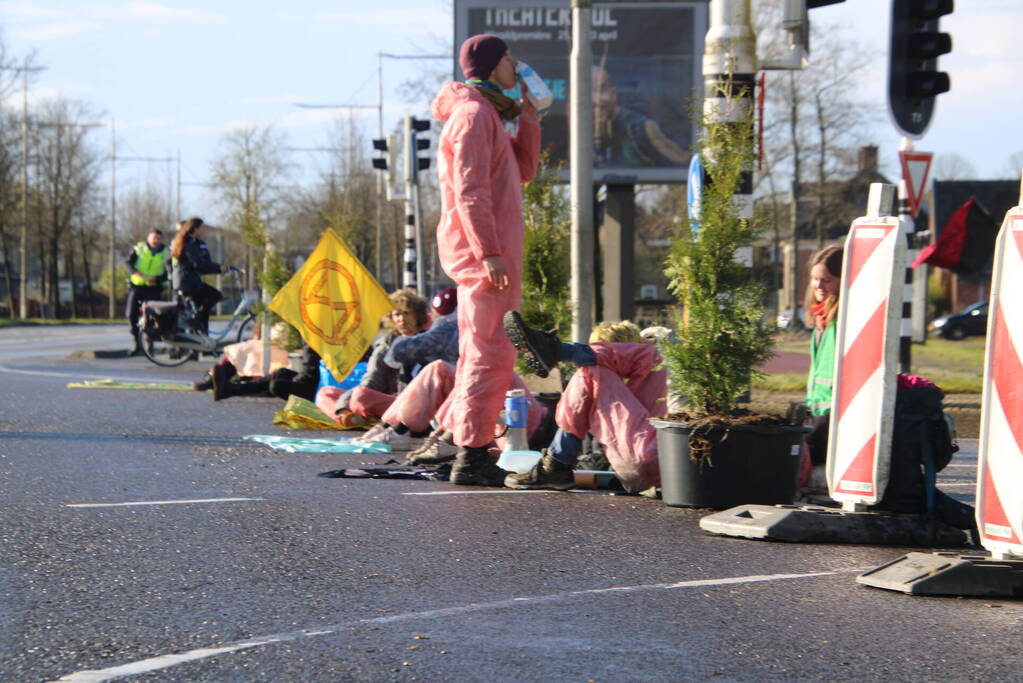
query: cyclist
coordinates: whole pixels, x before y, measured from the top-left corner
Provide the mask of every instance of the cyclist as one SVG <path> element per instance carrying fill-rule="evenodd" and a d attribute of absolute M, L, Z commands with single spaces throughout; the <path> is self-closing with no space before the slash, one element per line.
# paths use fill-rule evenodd
<path fill-rule="evenodd" d="M 207 246 L 202 239 L 206 226 L 201 218 L 195 217 L 177 223 L 177 232 L 172 242 L 171 253 L 173 260 L 173 290 L 192 300 L 197 310 L 196 321 L 202 332 L 209 333 L 209 311 L 222 299 L 222 293 L 217 289 L 203 282 L 202 275 L 228 272 L 228 267 L 214 262 L 210 256 Z"/>

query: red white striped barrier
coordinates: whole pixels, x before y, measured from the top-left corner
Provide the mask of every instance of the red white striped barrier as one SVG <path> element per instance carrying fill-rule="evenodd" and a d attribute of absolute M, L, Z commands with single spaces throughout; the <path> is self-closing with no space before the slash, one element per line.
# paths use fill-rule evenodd
<path fill-rule="evenodd" d="M 977 520 L 983 545 L 996 559 L 1023 555 L 1023 302 L 1017 298 L 1023 290 L 1023 205 L 1009 211 L 1004 219 L 996 246 L 991 296 L 989 300 L 989 316 L 981 418 L 977 492 Z"/>
<path fill-rule="evenodd" d="M 880 501 L 888 481 L 891 437 L 896 388 L 906 246 L 898 218 L 860 218 L 853 222 L 845 246 L 836 342 L 836 361 L 827 463 L 830 495 L 848 510 L 858 510 Z"/>

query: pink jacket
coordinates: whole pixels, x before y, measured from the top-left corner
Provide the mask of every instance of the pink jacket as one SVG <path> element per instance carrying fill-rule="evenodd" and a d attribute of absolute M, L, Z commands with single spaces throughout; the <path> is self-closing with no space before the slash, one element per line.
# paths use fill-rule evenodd
<path fill-rule="evenodd" d="M 520 115 L 517 138 L 510 136 L 496 110 L 473 86 L 457 82 L 451 82 L 444 85 L 432 105 L 433 117 L 446 123 L 439 141 L 438 168 L 442 199 L 441 219 L 437 229 L 439 257 L 444 270 L 460 285 L 487 277 L 481 261 L 485 256 L 502 255 L 516 282 L 520 279 L 524 231 L 520 183 L 533 179 L 539 158 L 540 127 L 534 116 Z"/>

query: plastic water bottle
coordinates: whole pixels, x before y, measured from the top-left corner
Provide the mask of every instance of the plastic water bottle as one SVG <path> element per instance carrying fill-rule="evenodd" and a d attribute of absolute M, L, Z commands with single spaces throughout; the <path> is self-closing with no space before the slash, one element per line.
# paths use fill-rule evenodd
<path fill-rule="evenodd" d="M 507 434 L 507 451 L 522 451 L 528 449 L 527 425 L 528 421 L 528 402 L 524 389 L 513 389 L 506 393 L 505 407 Z"/>
<path fill-rule="evenodd" d="M 519 78 L 525 85 L 526 95 L 537 111 L 538 115 L 543 114 L 546 110 L 550 108 L 553 102 L 553 96 L 550 90 L 534 69 L 527 64 L 521 61 L 517 61 L 516 66 L 516 71 Z"/>

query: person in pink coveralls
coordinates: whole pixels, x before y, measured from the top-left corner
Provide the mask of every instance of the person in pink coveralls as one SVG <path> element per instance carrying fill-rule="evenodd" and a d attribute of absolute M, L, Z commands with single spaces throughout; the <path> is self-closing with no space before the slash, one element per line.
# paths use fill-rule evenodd
<path fill-rule="evenodd" d="M 504 485 L 512 488 L 565 490 L 574 485 L 573 469 L 582 447 L 582 439 L 589 433 L 605 446 L 606 455 L 617 477 L 628 492 L 638 492 L 660 485 L 656 432 L 648 419 L 666 414 L 667 371 L 660 367 L 662 359 L 659 350 L 651 343 L 592 342 L 588 344 L 561 342 L 556 336 L 528 327 L 517 312 L 511 311 L 505 315 L 504 326 L 509 337 L 534 371 L 542 377 L 560 361 L 575 363 L 578 368 L 569 381 L 558 404 L 555 419 L 558 430 L 540 462 L 527 474 L 508 474 Z"/>
<path fill-rule="evenodd" d="M 520 307 L 524 233 L 521 186 L 536 174 L 540 149 L 540 125 L 529 99 L 517 102 L 501 93 L 516 86 L 515 62 L 502 39 L 486 34 L 468 38 L 460 48 L 459 61 L 467 81 L 445 83 L 432 105 L 433 117 L 445 123 L 439 142 L 438 167 L 442 205 L 440 222 L 437 228 L 438 254 L 443 269 L 458 287 L 459 355 L 445 428 L 451 432 L 459 449 L 451 473 L 452 484 L 502 486 L 506 474 L 489 458 L 488 447 L 494 437 L 498 416 L 511 381 L 516 352 L 502 330 L 503 313 Z"/>

